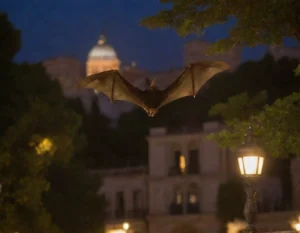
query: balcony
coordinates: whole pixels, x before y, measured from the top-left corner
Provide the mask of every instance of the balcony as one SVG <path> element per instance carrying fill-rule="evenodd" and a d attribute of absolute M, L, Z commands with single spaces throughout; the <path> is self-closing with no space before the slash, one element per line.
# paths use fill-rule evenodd
<path fill-rule="evenodd" d="M 122 209 L 118 209 L 113 212 L 111 212 L 107 211 L 105 214 L 105 218 L 106 220 L 121 219 L 129 218 L 132 219 L 141 219 L 147 216 L 147 210 L 145 209 L 138 209 L 134 210 L 126 211 Z"/>
<path fill-rule="evenodd" d="M 124 209 L 116 209 L 115 212 L 115 218 L 118 219 L 123 219 L 127 216 L 126 215 L 125 213 L 126 213 Z"/>
<path fill-rule="evenodd" d="M 183 174 L 180 170 L 180 168 L 176 167 L 173 167 L 169 168 L 168 176 L 169 175 L 170 176 L 174 176 L 183 175 Z"/>
<path fill-rule="evenodd" d="M 196 214 L 200 213 L 199 203 L 196 203 L 192 204 L 187 204 L 187 214 Z"/>
<path fill-rule="evenodd" d="M 183 205 L 181 204 L 172 203 L 169 208 L 169 211 L 170 215 L 182 215 L 183 213 Z"/>
<path fill-rule="evenodd" d="M 200 173 L 198 167 L 194 166 L 188 166 L 187 173 L 191 175 L 195 174 L 199 174 Z"/>
<path fill-rule="evenodd" d="M 126 217 L 129 218 L 138 219 L 146 217 L 147 213 L 147 210 L 143 209 L 135 209 L 137 210 L 132 210 L 128 211 Z"/>

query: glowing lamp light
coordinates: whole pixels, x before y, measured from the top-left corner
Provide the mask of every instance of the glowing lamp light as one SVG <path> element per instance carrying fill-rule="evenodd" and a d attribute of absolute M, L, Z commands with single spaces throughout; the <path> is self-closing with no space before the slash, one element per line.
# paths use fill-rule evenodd
<path fill-rule="evenodd" d="M 296 223 L 295 226 L 295 230 L 298 232 L 300 232 L 300 223 Z"/>
<path fill-rule="evenodd" d="M 241 175 L 248 177 L 259 176 L 262 174 L 262 169 L 263 169 L 265 153 L 264 152 L 261 148 L 254 144 L 246 144 L 238 150 L 238 163 Z"/>
<path fill-rule="evenodd" d="M 130 225 L 129 223 L 125 222 L 123 224 L 123 229 L 126 231 L 129 229 Z"/>
<path fill-rule="evenodd" d="M 294 220 L 290 222 L 291 227 L 297 232 L 300 232 L 300 216 L 298 216 L 296 221 Z"/>

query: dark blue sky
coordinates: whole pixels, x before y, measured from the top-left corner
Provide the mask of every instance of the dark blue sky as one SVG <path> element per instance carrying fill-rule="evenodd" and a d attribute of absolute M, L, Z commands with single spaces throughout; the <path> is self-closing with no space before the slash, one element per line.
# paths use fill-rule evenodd
<path fill-rule="evenodd" d="M 158 0 L 64 0 L 2 0 L 0 3 L 0 10 L 8 13 L 10 19 L 17 28 L 21 29 L 22 33 L 22 48 L 16 58 L 17 61 L 25 61 L 35 62 L 52 57 L 59 56 L 75 56 L 84 62 L 91 47 L 96 44 L 101 31 L 103 29 L 108 41 L 116 50 L 121 61 L 125 63 L 135 60 L 138 66 L 145 69 L 154 70 L 160 70 L 182 66 L 182 53 L 184 42 L 194 39 L 197 36 L 191 36 L 187 38 L 181 38 L 172 30 L 150 30 L 139 25 L 140 20 L 146 16 L 154 15 L 157 11 L 163 7 Z M 220 25 L 209 28 L 204 34 L 203 39 L 213 41 L 226 35 L 230 24 L 225 25 Z M 264 53 L 267 50 L 261 46 L 253 49 L 246 49 L 243 54 L 243 59 L 251 59 L 260 58 Z"/>

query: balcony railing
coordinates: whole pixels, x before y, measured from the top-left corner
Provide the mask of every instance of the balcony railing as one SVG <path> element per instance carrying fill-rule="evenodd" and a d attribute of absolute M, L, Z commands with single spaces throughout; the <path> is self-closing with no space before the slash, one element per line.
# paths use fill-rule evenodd
<path fill-rule="evenodd" d="M 107 220 L 116 219 L 123 219 L 127 218 L 138 219 L 146 217 L 147 213 L 147 210 L 143 209 L 139 209 L 126 211 L 121 209 L 118 209 L 112 212 L 108 211 L 107 211 L 105 215 L 105 217 Z"/>
<path fill-rule="evenodd" d="M 169 170 L 168 175 L 171 176 L 183 175 L 183 174 L 180 170 L 180 168 L 176 167 L 170 167 Z"/>
<path fill-rule="evenodd" d="M 190 214 L 195 214 L 200 213 L 200 210 L 199 203 L 194 203 L 196 204 L 187 204 L 187 213 Z"/>
<path fill-rule="evenodd" d="M 169 207 L 169 211 L 170 215 L 182 215 L 183 213 L 183 205 L 181 204 L 172 203 Z"/>
<path fill-rule="evenodd" d="M 114 213 L 115 213 L 115 218 L 118 219 L 122 219 L 126 217 L 126 213 L 124 209 L 116 209 Z"/>
<path fill-rule="evenodd" d="M 128 211 L 126 217 L 128 218 L 132 218 L 137 219 L 146 217 L 147 213 L 147 210 L 141 209 L 135 209 L 137 210 L 132 210 Z"/>
<path fill-rule="evenodd" d="M 200 172 L 199 173 L 199 168 L 194 166 L 188 166 L 187 169 L 187 173 L 192 175 L 193 174 L 199 174 Z"/>
<path fill-rule="evenodd" d="M 180 169 L 176 167 L 170 167 L 168 173 L 169 176 L 177 176 L 182 175 L 185 173 L 182 173 Z M 185 175 L 186 174 L 189 175 L 200 174 L 199 169 L 194 167 L 187 167 Z"/>

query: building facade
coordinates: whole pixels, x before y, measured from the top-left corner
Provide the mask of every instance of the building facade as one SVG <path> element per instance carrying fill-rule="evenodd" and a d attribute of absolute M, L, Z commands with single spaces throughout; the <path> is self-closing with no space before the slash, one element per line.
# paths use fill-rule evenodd
<path fill-rule="evenodd" d="M 165 128 L 152 128 L 147 139 L 149 144 L 148 159 L 148 167 L 114 169 L 92 172 L 100 172 L 103 178 L 103 185 L 99 191 L 105 195 L 109 205 L 107 210 L 106 233 L 128 232 L 121 227 L 125 221 L 130 225 L 130 232 L 135 233 L 179 233 L 186 232 L 195 233 L 199 232 L 216 233 L 219 229 L 219 221 L 215 218 L 219 185 L 226 182 L 230 177 L 238 172 L 238 167 L 236 159 L 229 150 L 218 147 L 215 142 L 206 140 L 206 136 L 210 133 L 219 131 L 224 126 L 217 122 L 206 122 L 201 129 L 190 129 L 184 128 L 178 131 L 170 131 Z M 268 212 L 276 210 L 276 203 L 281 197 L 280 182 L 273 178 L 269 180 L 266 176 L 258 186 L 264 200 L 269 206 Z M 269 226 L 270 221 L 268 213 L 260 214 L 264 222 L 259 221 L 259 229 L 266 231 L 271 229 L 286 230 L 288 225 L 287 218 L 295 213 L 282 213 L 282 221 Z"/>
<path fill-rule="evenodd" d="M 106 39 L 104 35 L 101 35 L 98 41 L 97 45 L 96 45 L 90 50 L 86 64 L 86 76 L 101 72 L 109 70 L 119 70 L 120 68 L 120 61 L 117 56 L 117 54 L 113 47 L 108 44 L 107 45 Z"/>
<path fill-rule="evenodd" d="M 211 43 L 206 41 L 200 40 L 194 40 L 189 42 L 184 45 L 184 65 L 188 65 L 188 64 L 203 60 L 219 60 L 223 61 L 229 65 L 233 69 L 235 69 L 241 62 L 241 57 L 242 47 L 238 46 L 236 46 L 231 50 L 225 53 L 214 54 L 212 55 L 207 55 L 208 48 L 213 44 Z"/>

